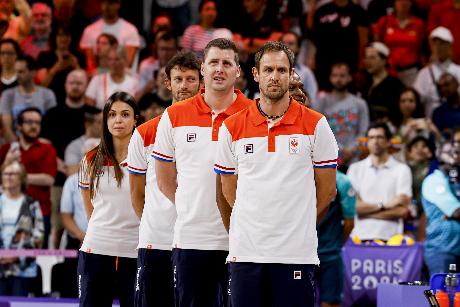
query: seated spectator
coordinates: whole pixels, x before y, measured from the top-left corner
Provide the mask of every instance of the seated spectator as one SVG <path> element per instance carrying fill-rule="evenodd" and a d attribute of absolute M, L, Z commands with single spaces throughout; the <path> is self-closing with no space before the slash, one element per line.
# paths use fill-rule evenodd
<path fill-rule="evenodd" d="M 9 38 L 14 40 L 20 43 L 30 32 L 31 16 L 32 14 L 30 6 L 26 0 L 4 0 L 0 2 L 0 13 L 2 13 L 6 16 L 7 26 L 7 31 L 3 34 L 3 38 Z M 19 14 L 18 16 L 14 15 L 15 9 Z"/>
<path fill-rule="evenodd" d="M 170 32 L 159 32 L 155 38 L 153 43 L 150 47 L 153 54 L 141 62 L 139 72 L 139 82 L 135 98 L 138 100 L 147 93 L 152 93 L 156 90 L 155 83 L 156 82 L 154 76 L 161 68 L 165 67 L 168 62 L 177 52 L 177 38 Z"/>
<path fill-rule="evenodd" d="M 165 15 L 169 16 L 171 20 L 171 24 L 174 25 L 174 36 L 181 36 L 186 28 L 190 25 L 190 5 L 189 0 L 177 0 L 173 1 L 169 0 L 152 0 L 151 13 L 152 18 L 153 18 L 159 15 Z"/>
<path fill-rule="evenodd" d="M 313 73 L 308 66 L 301 63 L 298 57 L 299 55 L 301 41 L 299 36 L 294 32 L 284 32 L 280 40 L 285 43 L 294 53 L 295 57 L 295 63 L 294 67 L 297 74 L 301 77 L 303 85 L 305 86 L 305 89 L 311 97 L 315 100 L 317 96 L 318 86 L 315 77 Z"/>
<path fill-rule="evenodd" d="M 458 79 L 456 80 L 460 80 L 460 66 L 452 62 L 452 44 L 454 41 L 452 34 L 447 28 L 442 27 L 438 27 L 431 32 L 429 41 L 430 45 L 431 53 L 430 63 L 420 70 L 414 82 L 414 88 L 420 93 L 425 109 L 425 114 L 427 117 L 431 117 L 434 109 L 441 105 L 440 94 L 437 88 L 437 83 L 442 73 L 446 72 L 450 73 Z"/>
<path fill-rule="evenodd" d="M 378 42 L 372 42 L 365 50 L 365 57 L 364 62 L 367 73 L 368 73 L 366 82 L 360 92 L 363 99 L 368 102 L 370 118 L 371 122 L 379 121 L 383 121 L 387 122 L 392 119 L 394 113 L 398 108 L 399 94 L 404 87 L 401 81 L 395 77 L 389 75 L 387 68 L 387 60 L 390 54 L 388 47 L 382 43 Z"/>
<path fill-rule="evenodd" d="M 336 138 L 339 148 L 339 158 L 341 167 L 345 169 L 355 160 L 358 158 L 358 137 L 365 136 L 369 123 L 369 112 L 366 102 L 361 98 L 349 92 L 348 87 L 352 81 L 349 65 L 342 63 L 336 63 L 331 67 L 330 81 L 332 88 L 332 92 L 321 92 L 313 106 L 317 111 L 325 115 L 332 130 Z"/>
<path fill-rule="evenodd" d="M 72 41 L 71 34 L 66 28 L 59 27 L 50 35 L 50 44 L 51 50 L 42 52 L 39 54 L 37 62 L 38 62 L 40 68 L 37 72 L 36 80 L 43 86 L 51 89 L 55 94 L 58 103 L 65 101 L 65 83 L 67 75 L 73 70 L 84 66 L 85 64 L 83 55 L 77 51 L 72 49 Z"/>
<path fill-rule="evenodd" d="M 449 140 L 451 136 L 452 128 L 460 124 L 460 102 L 459 85 L 459 81 L 456 77 L 449 73 L 443 73 L 440 77 L 437 85 L 439 93 L 443 102 L 439 107 L 434 110 L 433 115 L 433 122 L 442 134 Z"/>
<path fill-rule="evenodd" d="M 84 156 L 88 151 L 92 149 L 99 144 L 100 139 L 102 132 L 102 113 L 99 109 L 95 109 L 92 111 L 88 110 L 84 115 L 84 134 L 73 140 L 69 143 L 65 150 L 64 157 L 64 162 L 66 166 L 68 176 L 78 172 L 80 165 L 80 163 Z"/>
<path fill-rule="evenodd" d="M 425 26 L 422 20 L 411 13 L 412 5 L 412 0 L 396 0 L 394 4 L 394 13 L 380 18 L 374 29 L 374 40 L 382 42 L 387 45 L 390 50 L 390 54 L 388 58 L 389 69 L 390 73 L 396 73 L 396 76 L 407 86 L 412 86 L 419 68 L 423 61 L 421 52 L 425 35 Z"/>
<path fill-rule="evenodd" d="M 118 41 L 114 35 L 106 33 L 103 33 L 98 36 L 96 43 L 96 50 L 94 55 L 95 57 L 94 62 L 96 66 L 94 70 L 91 72 L 87 69 L 88 73 L 94 75 L 109 72 L 109 63 L 108 56 L 110 49 L 118 47 Z"/>
<path fill-rule="evenodd" d="M 452 145 L 450 154 L 452 162 L 451 164 L 446 164 L 439 169 L 435 171 L 424 180 L 422 186 L 422 201 L 427 221 L 426 234 L 426 238 L 424 246 L 424 258 L 428 268 L 430 275 L 442 272 L 448 272 L 449 264 L 454 263 L 459 264 L 460 256 L 460 147 L 460 129 L 458 128 L 453 131 Z"/>
<path fill-rule="evenodd" d="M 3 192 L 0 198 L 2 217 L 0 224 L 0 249 L 28 249 L 41 248 L 43 241 L 43 221 L 39 203 L 26 193 L 28 175 L 22 165 L 15 160 L 9 164 L 5 164 L 1 167 L 2 187 Z M 32 283 L 37 274 L 37 265 L 34 258 L 18 257 L 2 257 L 0 260 L 0 296 L 28 296 L 32 289 Z"/>
<path fill-rule="evenodd" d="M 226 34 L 227 38 L 231 39 L 232 35 L 231 31 L 227 29 L 215 29 L 214 24 L 218 14 L 215 0 L 202 0 L 199 5 L 199 10 L 200 20 L 198 24 L 187 27 L 181 41 L 181 46 L 183 50 L 194 52 L 201 61 L 204 56 L 204 49 L 209 42 L 214 39 L 224 37 L 222 34 Z"/>
<path fill-rule="evenodd" d="M 101 2 L 102 18 L 86 27 L 80 41 L 80 47 L 84 52 L 86 59 L 86 66 L 90 75 L 97 68 L 94 55 L 96 51 L 97 39 L 101 33 L 108 33 L 113 35 L 117 38 L 119 45 L 126 47 L 127 67 L 137 67 L 137 63 L 135 63 L 136 54 L 141 45 L 140 37 L 136 27 L 119 16 L 119 11 L 121 7 L 121 0 L 104 0 Z"/>
<path fill-rule="evenodd" d="M 155 91 L 152 93 L 147 93 L 142 96 L 139 101 L 144 100 L 155 102 L 160 105 L 167 107 L 171 105 L 172 101 L 172 95 L 166 84 L 167 76 L 165 72 L 165 68 L 164 67 L 159 70 L 154 72 L 153 80 L 155 81 Z"/>
<path fill-rule="evenodd" d="M 50 218 L 51 210 L 51 200 L 50 191 L 51 187 L 54 183 L 57 170 L 56 156 L 56 152 L 54 148 L 51 144 L 42 142 L 39 138 L 41 127 L 42 118 L 41 111 L 37 108 L 31 107 L 25 109 L 19 114 L 17 119 L 19 134 L 19 142 L 15 142 L 10 144 L 5 144 L 0 147 L 0 165 L 7 165 L 15 161 L 17 161 L 23 164 L 27 173 L 27 178 L 28 186 L 25 193 L 38 201 L 43 215 L 44 227 L 44 236 L 43 247 L 48 248 L 48 239 L 51 228 Z"/>
<path fill-rule="evenodd" d="M 17 81 L 17 77 L 14 65 L 17 58 L 21 56 L 21 50 L 18 44 L 15 40 L 11 39 L 2 39 L 0 42 L 0 67 L 1 71 L 0 80 L 0 93 L 9 88 L 14 87 L 18 85 Z"/>
<path fill-rule="evenodd" d="M 24 54 L 32 56 L 35 59 L 37 59 L 40 52 L 45 51 L 50 49 L 49 41 L 49 37 L 51 33 L 52 13 L 51 7 L 44 3 L 40 2 L 37 2 L 32 5 L 32 11 L 31 32 L 21 43 L 21 47 Z"/>
<path fill-rule="evenodd" d="M 108 98 L 114 93 L 118 91 L 124 91 L 134 96 L 137 86 L 138 88 L 138 78 L 128 73 L 127 69 L 128 59 L 126 49 L 120 45 L 116 48 L 111 48 L 108 55 L 109 63 L 109 72 L 97 75 L 92 78 L 88 86 L 85 94 L 89 105 L 94 106 L 102 110 Z"/>
<path fill-rule="evenodd" d="M 38 108 L 41 112 L 43 114 L 49 109 L 56 106 L 56 99 L 54 93 L 50 90 L 44 87 L 35 85 L 34 80 L 37 68 L 36 60 L 29 56 L 23 56 L 25 57 L 18 58 L 15 63 L 15 69 L 17 77 L 18 86 L 3 91 L 0 100 L 0 115 L 1 113 L 4 132 L 4 137 L 7 142 L 11 142 L 17 139 L 15 131 L 13 119 L 17 118 L 20 111 L 28 107 L 33 107 Z"/>
<path fill-rule="evenodd" d="M 309 108 L 311 107 L 311 100 L 309 94 L 305 91 L 303 82 L 299 75 L 295 72 L 294 72 L 291 76 L 289 84 L 289 95 L 294 99 Z"/>
<path fill-rule="evenodd" d="M 407 216 L 409 212 L 408 208 L 412 197 L 412 179 L 410 170 L 408 166 L 395 160 L 388 152 L 390 146 L 391 132 L 385 123 L 377 123 L 370 126 L 367 133 L 368 142 L 367 142 L 370 155 L 364 160 L 351 164 L 348 170 L 347 174 L 357 194 L 357 200 L 356 209 L 357 215 L 352 235 L 358 237 L 362 240 L 387 240 L 397 234 L 403 234 L 403 218 Z"/>

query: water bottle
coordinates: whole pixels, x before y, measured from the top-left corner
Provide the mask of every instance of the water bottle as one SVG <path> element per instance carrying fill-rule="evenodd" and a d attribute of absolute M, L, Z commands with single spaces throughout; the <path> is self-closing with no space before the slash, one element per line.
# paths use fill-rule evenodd
<path fill-rule="evenodd" d="M 456 271 L 456 264 L 450 264 L 449 267 L 449 272 L 446 276 L 445 279 L 445 283 L 446 291 L 449 297 L 450 305 L 453 306 L 454 297 L 455 295 L 458 284 L 458 277 Z"/>

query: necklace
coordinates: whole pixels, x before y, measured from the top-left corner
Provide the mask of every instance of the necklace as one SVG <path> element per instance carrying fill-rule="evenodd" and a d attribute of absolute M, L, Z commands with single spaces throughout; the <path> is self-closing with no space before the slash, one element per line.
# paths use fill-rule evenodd
<path fill-rule="evenodd" d="M 278 119 L 284 116 L 284 115 L 287 111 L 288 107 L 282 114 L 278 115 L 269 115 L 265 113 L 262 109 L 260 105 L 260 102 L 257 102 L 257 107 L 260 113 L 264 116 L 269 119 L 274 120 Z"/>

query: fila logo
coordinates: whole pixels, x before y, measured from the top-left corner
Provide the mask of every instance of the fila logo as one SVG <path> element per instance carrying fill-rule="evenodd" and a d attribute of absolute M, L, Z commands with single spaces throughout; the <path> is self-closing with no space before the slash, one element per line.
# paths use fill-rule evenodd
<path fill-rule="evenodd" d="M 187 136 L 187 142 L 195 142 L 196 140 L 196 133 L 188 133 Z"/>
<path fill-rule="evenodd" d="M 294 270 L 293 275 L 294 280 L 299 280 L 303 279 L 301 277 L 301 271 L 295 271 Z"/>
<path fill-rule="evenodd" d="M 248 153 L 252 153 L 254 152 L 253 145 L 254 144 L 245 144 L 244 147 L 244 151 L 247 155 Z"/>

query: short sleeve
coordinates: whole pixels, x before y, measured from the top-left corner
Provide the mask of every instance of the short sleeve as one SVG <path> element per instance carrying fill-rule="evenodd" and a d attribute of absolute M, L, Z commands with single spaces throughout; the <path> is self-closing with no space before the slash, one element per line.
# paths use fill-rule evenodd
<path fill-rule="evenodd" d="M 67 178 L 64 184 L 61 199 L 60 208 L 60 212 L 73 214 L 74 210 L 72 198 L 72 194 L 78 189 L 77 179 L 78 179 L 76 174 L 75 174 Z"/>
<path fill-rule="evenodd" d="M 175 145 L 173 137 L 173 130 L 169 114 L 167 109 L 163 114 L 159 123 L 154 147 L 152 154 L 152 157 L 160 161 L 169 162 L 175 162 Z"/>
<path fill-rule="evenodd" d="M 424 200 L 428 201 L 433 204 L 441 210 L 446 216 L 451 217 L 454 212 L 460 207 L 460 202 L 451 191 L 452 191 L 449 185 L 449 183 L 445 175 L 441 171 L 437 170 L 427 177 L 425 179 L 422 184 L 422 196 Z"/>
<path fill-rule="evenodd" d="M 137 129 L 135 129 L 130 141 L 128 148 L 128 155 L 127 159 L 128 165 L 128 171 L 131 173 L 141 175 L 145 175 L 148 167 L 147 162 L 145 149 L 144 144 L 142 137 Z"/>
<path fill-rule="evenodd" d="M 403 194 L 412 197 L 412 175 L 410 169 L 407 165 L 403 164 L 401 164 L 401 168 L 400 173 L 398 177 L 397 191 L 396 194 Z"/>
<path fill-rule="evenodd" d="M 95 48 L 94 43 L 91 38 L 91 25 L 89 25 L 89 26 L 85 28 L 79 43 L 80 45 L 80 49 Z"/>
<path fill-rule="evenodd" d="M 232 143 L 232 137 L 225 124 L 225 122 L 219 130 L 219 134 L 215 162 L 214 167 L 214 171 L 218 174 L 233 175 L 237 173 L 237 160 L 234 154 Z"/>
<path fill-rule="evenodd" d="M 64 155 L 64 160 L 65 164 L 70 165 L 74 165 L 78 164 L 81 160 L 82 159 L 81 155 L 82 149 L 81 151 L 78 147 L 78 143 L 74 140 L 66 147 Z"/>
<path fill-rule="evenodd" d="M 341 202 L 342 210 L 343 217 L 349 219 L 354 218 L 355 214 L 356 198 L 356 194 L 354 189 L 350 181 L 347 176 L 339 172 L 338 171 L 337 178 L 337 187 Z"/>
<path fill-rule="evenodd" d="M 89 189 L 90 187 L 90 181 L 89 168 L 89 164 L 87 160 L 87 156 L 86 156 L 81 160 L 80 167 L 78 174 L 78 185 L 80 189 Z"/>
<path fill-rule="evenodd" d="M 57 104 L 55 95 L 53 91 L 48 89 L 45 89 L 45 95 L 46 99 L 45 103 L 44 108 L 46 111 L 56 106 Z"/>
<path fill-rule="evenodd" d="M 337 168 L 338 147 L 334 136 L 332 131 L 324 115 L 318 122 L 316 126 L 314 135 L 313 154 L 313 162 L 314 168 Z"/>
<path fill-rule="evenodd" d="M 135 26 L 127 22 L 124 23 L 124 28 L 126 29 L 126 33 L 123 38 L 123 43 L 125 46 L 134 47 L 140 47 L 141 43 L 140 36 Z"/>
<path fill-rule="evenodd" d="M 0 100 L 0 114 L 8 114 L 8 115 L 12 113 L 12 105 L 14 94 L 14 89 L 6 89 L 2 94 Z"/>

